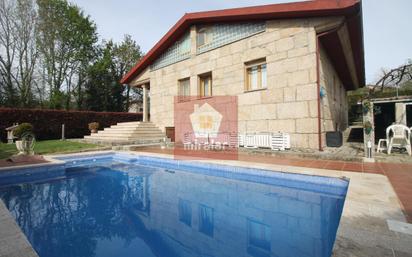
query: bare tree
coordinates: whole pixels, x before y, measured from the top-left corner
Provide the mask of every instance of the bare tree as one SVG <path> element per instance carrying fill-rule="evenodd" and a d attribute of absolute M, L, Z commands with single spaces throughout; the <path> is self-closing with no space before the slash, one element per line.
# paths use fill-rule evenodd
<path fill-rule="evenodd" d="M 13 84 L 12 73 L 12 69 L 16 54 L 16 45 L 14 41 L 14 32 L 13 23 L 15 6 L 14 1 L 10 0 L 0 0 L 0 73 L 2 76 L 4 96 L 4 101 L 5 105 L 11 106 L 15 101 L 15 92 Z"/>
<path fill-rule="evenodd" d="M 33 98 L 32 88 L 34 77 L 34 70 L 38 56 L 37 52 L 35 39 L 37 14 L 35 10 L 35 4 L 33 0 L 0 0 L 0 69 L 4 85 L 5 101 L 7 105 L 15 105 L 17 104 L 21 107 L 29 107 Z"/>
<path fill-rule="evenodd" d="M 399 87 L 408 82 L 412 81 L 412 60 L 409 60 L 407 63 L 396 68 L 390 70 L 386 70 L 382 69 L 382 75 L 375 84 L 371 87 L 370 94 L 371 94 L 375 93 L 377 89 L 383 90 L 384 89 L 390 87 L 394 88 L 399 89 Z"/>
<path fill-rule="evenodd" d="M 17 3 L 16 13 L 18 18 L 15 22 L 16 34 L 16 40 L 18 59 L 18 66 L 16 70 L 15 81 L 19 91 L 20 102 L 22 106 L 30 106 L 33 98 L 32 86 L 34 78 L 33 74 L 38 57 L 38 53 L 36 43 L 36 28 L 37 14 L 34 7 L 35 3 L 31 0 L 18 0 Z"/>

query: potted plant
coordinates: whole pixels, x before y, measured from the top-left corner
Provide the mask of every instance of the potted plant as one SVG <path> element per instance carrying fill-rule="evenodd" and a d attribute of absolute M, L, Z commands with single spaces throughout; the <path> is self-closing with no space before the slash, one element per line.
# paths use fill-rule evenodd
<path fill-rule="evenodd" d="M 363 104 L 362 108 L 363 110 L 364 115 L 368 114 L 371 108 L 371 103 L 368 101 L 364 101 Z"/>
<path fill-rule="evenodd" d="M 88 124 L 89 129 L 91 132 L 92 133 L 96 133 L 99 128 L 99 123 L 97 122 L 93 122 Z"/>
<path fill-rule="evenodd" d="M 364 128 L 366 135 L 370 135 L 370 134 L 373 130 L 373 129 L 372 125 L 370 121 L 366 121 L 364 124 Z"/>
<path fill-rule="evenodd" d="M 34 144 L 34 140 L 33 127 L 30 123 L 23 123 L 19 125 L 14 129 L 13 134 L 17 139 L 15 142 L 17 150 L 19 151 L 19 154 L 31 154 L 33 149 Z"/>

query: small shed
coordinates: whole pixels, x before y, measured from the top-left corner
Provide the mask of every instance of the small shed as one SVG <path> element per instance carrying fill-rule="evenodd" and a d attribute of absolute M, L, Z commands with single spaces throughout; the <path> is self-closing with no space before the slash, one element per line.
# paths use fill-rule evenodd
<path fill-rule="evenodd" d="M 374 106 L 373 110 L 373 114 L 375 129 L 375 139 L 376 143 L 379 139 L 386 137 L 386 128 L 394 123 L 406 125 L 408 127 L 412 127 L 412 96 L 398 96 L 400 97 L 376 98 L 371 100 Z"/>

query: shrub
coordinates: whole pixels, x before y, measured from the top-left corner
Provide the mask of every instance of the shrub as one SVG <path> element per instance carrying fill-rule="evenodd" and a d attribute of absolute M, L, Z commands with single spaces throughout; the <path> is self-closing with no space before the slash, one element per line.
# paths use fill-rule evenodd
<path fill-rule="evenodd" d="M 37 140 L 61 139 L 62 124 L 65 124 L 65 134 L 66 138 L 81 138 L 86 135 L 90 134 L 88 124 L 92 121 L 98 122 L 101 128 L 108 127 L 119 122 L 126 122 L 142 120 L 142 113 L 103 112 L 81 111 L 46 110 L 40 109 L 24 109 L 0 108 L 0 135 L 2 141 L 6 141 L 7 135 L 5 129 L 15 123 L 29 122 L 34 126 L 33 130 Z"/>
<path fill-rule="evenodd" d="M 13 132 L 13 135 L 19 139 L 20 139 L 27 133 L 33 133 L 33 128 L 32 124 L 28 123 L 23 123 L 19 125 L 18 126 Z"/>
<path fill-rule="evenodd" d="M 93 123 L 89 123 L 88 126 L 88 127 L 90 131 L 94 130 L 98 130 L 99 128 L 99 123 L 97 122 L 91 122 Z"/>

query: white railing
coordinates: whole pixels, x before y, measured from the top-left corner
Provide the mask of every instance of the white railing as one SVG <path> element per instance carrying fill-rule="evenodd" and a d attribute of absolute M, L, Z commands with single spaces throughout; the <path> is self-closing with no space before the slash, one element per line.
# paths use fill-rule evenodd
<path fill-rule="evenodd" d="M 291 148 L 290 143 L 290 135 L 286 133 L 279 133 L 261 132 L 259 133 L 240 133 L 242 134 L 228 133 L 224 134 L 223 138 L 223 142 L 216 142 L 212 139 L 202 138 L 204 139 L 190 139 L 191 134 L 185 134 L 184 144 L 201 144 L 210 144 L 212 145 L 216 143 L 227 146 L 232 147 L 241 147 L 253 149 L 262 148 L 268 148 L 274 150 L 280 150 L 282 151 Z"/>
<path fill-rule="evenodd" d="M 281 150 L 290 149 L 290 135 L 286 133 L 276 133 L 262 132 L 260 133 L 253 133 L 239 134 L 238 145 L 242 147 L 249 148 L 270 148 L 273 150 Z"/>

